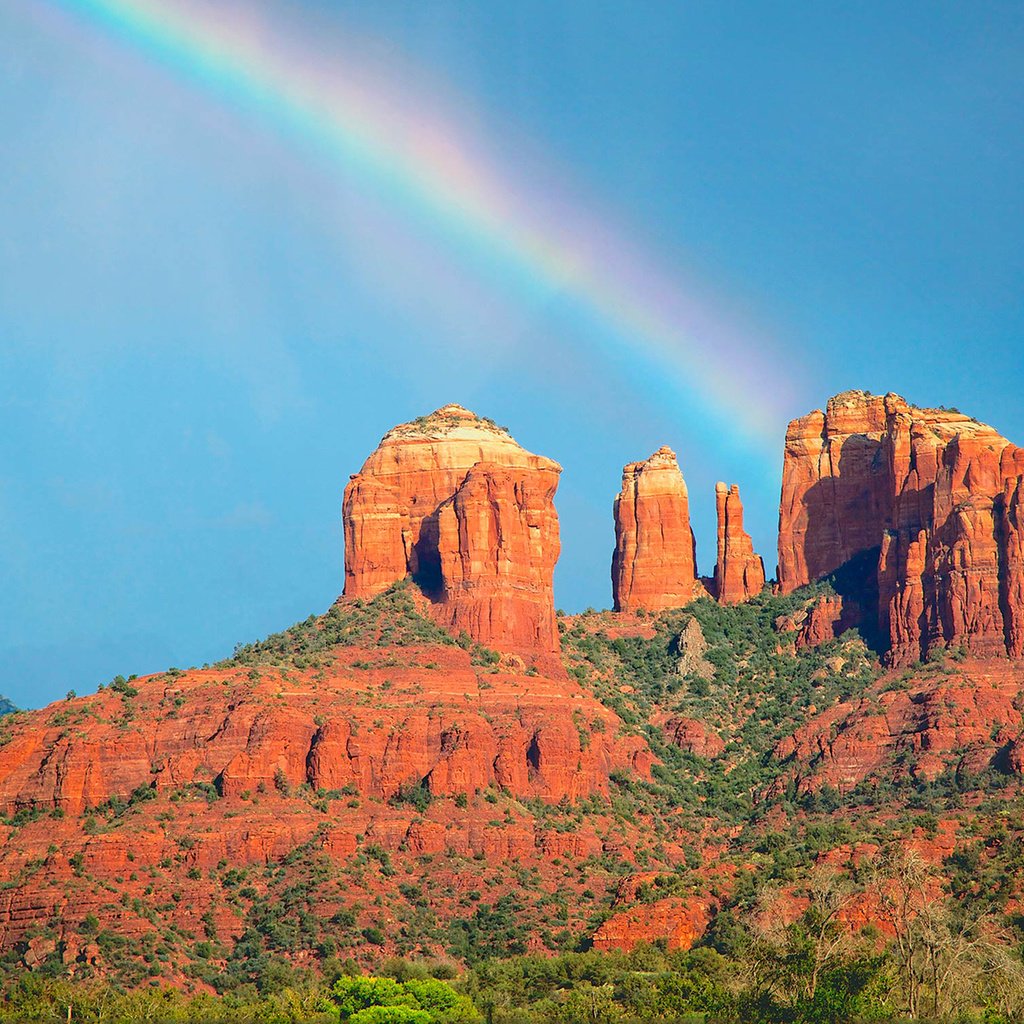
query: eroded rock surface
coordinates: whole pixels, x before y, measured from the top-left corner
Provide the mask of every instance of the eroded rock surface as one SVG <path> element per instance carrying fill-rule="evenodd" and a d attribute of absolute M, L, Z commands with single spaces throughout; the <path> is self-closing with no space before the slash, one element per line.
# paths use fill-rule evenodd
<path fill-rule="evenodd" d="M 995 430 L 955 410 L 916 408 L 897 395 L 876 396 L 863 392 L 847 392 L 830 399 L 825 413 L 818 411 L 790 423 L 785 450 L 779 538 L 780 587 L 784 593 L 840 570 L 859 559 L 875 559 L 877 596 L 866 602 L 863 594 L 843 594 L 866 606 L 877 601 L 878 628 L 892 664 L 910 664 L 938 647 L 965 647 L 976 655 L 1021 654 L 1024 613 L 1018 497 L 1024 466 L 1022 453 Z"/>
<path fill-rule="evenodd" d="M 424 418 L 393 428 L 346 487 L 343 508 L 345 540 L 345 598 L 370 598 L 409 576 L 431 600 L 433 617 L 454 631 L 466 631 L 474 640 L 505 650 L 558 651 L 551 577 L 560 551 L 557 515 L 553 504 L 560 468 L 554 461 L 525 451 L 505 430 L 457 405 L 449 405 Z"/>
<path fill-rule="evenodd" d="M 613 607 L 619 612 L 656 611 L 685 606 L 693 597 L 697 579 L 694 535 L 690 525 L 688 492 L 674 452 L 669 447 L 662 447 L 647 459 L 624 467 L 620 492 L 614 502 L 616 544 L 612 564 Z"/>

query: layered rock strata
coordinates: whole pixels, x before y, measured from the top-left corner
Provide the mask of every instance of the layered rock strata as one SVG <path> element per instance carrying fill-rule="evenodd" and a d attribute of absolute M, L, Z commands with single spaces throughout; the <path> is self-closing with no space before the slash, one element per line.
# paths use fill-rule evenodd
<path fill-rule="evenodd" d="M 765 585 L 765 574 L 763 560 L 755 553 L 751 537 L 745 532 L 743 524 L 743 509 L 737 484 L 730 487 L 721 482 L 716 485 L 717 532 L 717 559 L 714 581 L 714 594 L 721 604 L 734 604 L 741 603 L 761 593 Z"/>
<path fill-rule="evenodd" d="M 878 625 L 893 664 L 913 663 L 938 647 L 965 647 L 977 655 L 1009 654 L 1020 657 L 1024 643 L 1024 579 L 1022 575 L 1019 504 L 1024 462 L 1022 452 L 990 427 L 953 410 L 915 408 L 896 395 L 877 396 L 849 391 L 830 400 L 826 410 L 792 421 L 787 434 L 780 513 L 779 557 L 780 587 L 785 592 L 842 569 L 856 559 L 877 555 Z"/>
<path fill-rule="evenodd" d="M 617 612 L 655 611 L 684 606 L 693 598 L 697 580 L 694 536 L 690 525 L 688 492 L 674 452 L 669 447 L 662 447 L 647 459 L 624 466 L 621 489 L 614 502 L 614 513 L 616 542 L 612 563 L 613 606 Z"/>

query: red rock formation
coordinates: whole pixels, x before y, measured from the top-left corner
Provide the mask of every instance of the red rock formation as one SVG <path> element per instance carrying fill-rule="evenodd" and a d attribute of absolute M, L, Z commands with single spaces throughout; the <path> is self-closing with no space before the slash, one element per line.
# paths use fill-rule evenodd
<path fill-rule="evenodd" d="M 717 528 L 717 543 L 718 553 L 714 581 L 714 592 L 718 601 L 723 604 L 736 604 L 748 600 L 761 592 L 765 584 L 765 573 L 762 559 L 755 553 L 750 536 L 743 529 L 743 510 L 737 485 L 728 486 L 720 481 L 716 486 Z"/>
<path fill-rule="evenodd" d="M 780 588 L 785 592 L 839 569 L 859 556 L 868 558 L 877 547 L 878 618 L 891 663 L 907 665 L 935 648 L 964 646 L 980 656 L 1020 652 L 1020 623 L 1023 619 L 1015 485 L 1022 472 L 1020 452 L 991 428 L 955 411 L 914 408 L 897 395 L 877 396 L 851 391 L 830 400 L 825 415 L 818 412 L 790 424 L 784 464 L 779 543 Z"/>
<path fill-rule="evenodd" d="M 466 630 L 475 640 L 505 649 L 553 652 L 558 649 L 552 588 L 553 569 L 559 553 L 558 523 L 552 502 L 561 468 L 551 460 L 524 451 L 505 430 L 456 405 L 448 405 L 428 416 L 392 429 L 347 486 L 343 505 L 346 598 L 369 598 L 410 575 L 434 604 L 433 613 L 440 623 L 456 630 Z"/>
<path fill-rule="evenodd" d="M 1004 451 L 1001 464 L 1001 475 L 1003 479 L 1002 512 L 1003 591 L 1001 597 L 1006 633 L 1007 650 L 1012 657 L 1024 657 L 1024 449 L 1012 448 Z"/>
<path fill-rule="evenodd" d="M 560 870 L 547 867 L 554 855 L 597 856 L 603 848 L 591 829 L 552 834 L 514 801 L 563 802 L 609 793 L 609 773 L 622 770 L 649 778 L 652 756 L 642 737 L 623 734 L 620 720 L 573 679 L 474 664 L 472 653 L 454 645 L 349 646 L 344 643 L 321 651 L 311 667 L 275 654 L 278 664 L 236 664 L 152 676 L 5 720 L 0 745 L 0 814 L 28 816 L 27 824 L 0 822 L 0 876 L 9 881 L 0 895 L 0 951 L 10 949 L 54 920 L 68 949 L 85 916 L 92 913 L 117 934 L 138 938 L 174 923 L 185 929 L 209 908 L 222 941 L 245 925 L 232 912 L 221 915 L 225 864 L 239 871 L 282 861 L 304 845 L 341 865 L 370 846 L 409 860 L 409 871 L 425 872 L 419 855 L 441 855 L 429 872 L 447 871 L 441 916 L 463 916 L 459 890 L 479 857 L 481 871 L 509 858 L 551 874 L 551 887 L 565 886 Z M 393 881 L 362 882 L 362 903 L 369 907 L 376 895 L 395 900 Z M 155 877 L 161 892 L 182 891 L 155 916 L 149 895 Z M 315 625 L 303 624 L 310 636 L 337 614 L 369 614 L 343 605 Z M 352 618 L 351 632 L 373 637 L 373 626 Z M 77 946 L 68 968 L 89 955 Z M 263 892 L 262 869 L 250 879 Z M 390 611 L 381 626 L 396 628 Z M 39 943 L 28 958 L 46 955 Z M 461 865 L 443 867 L 456 854 Z M 317 910 L 329 918 L 338 907 Z"/>
<path fill-rule="evenodd" d="M 684 606 L 693 598 L 696 576 L 695 542 L 689 519 L 688 493 L 674 451 L 663 446 L 648 459 L 624 466 L 621 490 L 614 503 L 616 544 L 612 562 L 613 606 L 617 612 L 656 611 Z"/>
<path fill-rule="evenodd" d="M 660 728 L 666 741 L 684 750 L 705 758 L 715 758 L 723 752 L 725 744 L 721 737 L 705 723 L 689 717 L 668 714 L 654 717 L 653 723 Z"/>
<path fill-rule="evenodd" d="M 888 399 L 861 392 L 846 392 L 830 399 L 825 414 L 818 410 L 790 423 L 786 436 L 779 531 L 779 583 L 784 594 L 834 571 L 862 551 L 878 546 L 888 518 L 892 495 L 890 471 L 883 447 Z"/>
<path fill-rule="evenodd" d="M 1004 654 L 1010 649 L 1010 624 L 1019 605 L 1010 600 L 1013 526 L 1007 520 L 1016 449 L 991 428 L 958 414 L 925 410 L 897 410 L 890 419 L 895 501 L 891 522 L 884 536 L 879 566 L 880 621 L 891 645 L 890 660 L 897 665 L 913 662 L 938 646 L 965 647 L 980 656 Z"/>
<path fill-rule="evenodd" d="M 795 648 L 817 646 L 829 640 L 837 638 L 847 631 L 855 628 L 864 621 L 864 611 L 861 605 L 852 599 L 833 594 L 823 594 L 807 608 L 777 618 L 774 625 L 777 632 L 784 633 L 796 632 Z"/>
<path fill-rule="evenodd" d="M 604 951 L 615 949 L 629 951 L 639 943 L 653 943 L 658 940 L 665 940 L 668 949 L 688 950 L 704 933 L 710 921 L 709 903 L 705 900 L 677 897 L 669 897 L 633 907 L 614 915 L 603 923 L 593 935 L 593 948 Z"/>
<path fill-rule="evenodd" d="M 530 651 L 558 651 L 558 635 L 552 595 L 553 569 L 559 553 L 558 519 L 552 502 L 558 480 L 557 466 L 541 467 L 527 473 L 480 462 L 471 469 L 456 494 L 439 508 L 437 515 L 438 541 L 443 598 L 439 605 L 439 617 L 453 632 L 465 631 L 482 643 Z"/>
<path fill-rule="evenodd" d="M 957 666 L 956 674 L 928 671 L 894 689 L 892 677 L 881 679 L 872 691 L 855 701 L 839 703 L 818 715 L 777 746 L 774 756 L 793 765 L 791 777 L 795 777 L 801 790 L 812 790 L 826 784 L 844 793 L 866 779 L 878 776 L 894 777 L 908 771 L 918 778 L 931 779 L 950 769 L 978 772 L 989 766 L 1006 748 L 1014 768 L 1013 751 L 1024 730 L 1024 719 L 1018 705 L 1021 682 L 1020 668 L 1008 660 L 986 661 L 968 660 Z"/>

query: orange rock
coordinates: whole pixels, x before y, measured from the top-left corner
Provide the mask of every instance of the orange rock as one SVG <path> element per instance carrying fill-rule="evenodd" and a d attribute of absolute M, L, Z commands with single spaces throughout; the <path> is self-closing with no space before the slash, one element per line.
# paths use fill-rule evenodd
<path fill-rule="evenodd" d="M 796 641 L 796 647 L 816 646 L 828 640 L 837 638 L 848 630 L 856 627 L 863 621 L 865 613 L 861 605 L 851 598 L 833 594 L 819 596 L 798 625 L 799 631 Z"/>
<path fill-rule="evenodd" d="M 473 466 L 452 498 L 441 505 L 437 513 L 437 539 L 443 595 L 438 607 L 438 617 L 453 633 L 464 631 L 480 642 L 510 650 L 556 652 L 559 646 L 552 591 L 553 570 L 560 551 L 558 522 L 553 503 L 559 469 L 553 464 L 526 472 L 481 462 Z"/>
<path fill-rule="evenodd" d="M 847 392 L 830 400 L 825 413 L 816 412 L 790 424 L 784 461 L 779 543 L 780 586 L 783 593 L 840 569 L 858 558 L 877 558 L 878 621 L 891 664 L 912 664 L 937 647 L 965 647 L 980 656 L 1024 652 L 1024 588 L 1018 520 L 1018 481 L 1024 473 L 1024 456 L 995 430 L 954 410 L 914 408 L 897 395 L 874 396 L 864 392 Z M 860 594 L 849 594 L 868 617 L 875 597 L 873 584 Z"/>
<path fill-rule="evenodd" d="M 943 411 L 899 409 L 889 417 L 894 475 L 894 506 L 879 565 L 879 611 L 882 628 L 891 644 L 890 661 L 895 664 L 912 663 L 939 646 L 964 646 L 981 657 L 1007 653 L 1007 624 L 1002 603 L 1007 577 L 1004 522 L 1004 453 L 1015 449 L 993 429 L 959 414 Z"/>
<path fill-rule="evenodd" d="M 23 808 L 53 813 L 16 828 L 0 824 L 0 876 L 12 881 L 0 894 L 0 951 L 28 941 L 41 924 L 59 920 L 72 936 L 86 915 L 95 914 L 104 928 L 132 938 L 154 933 L 158 926 L 135 907 L 152 907 L 145 890 L 158 870 L 161 890 L 180 892 L 158 923 L 196 930 L 196 917 L 223 904 L 223 872 L 280 863 L 302 847 L 342 863 L 374 844 L 422 872 L 419 857 L 453 853 L 485 865 L 511 860 L 557 877 L 550 858 L 600 856 L 602 843 L 586 824 L 570 832 L 539 831 L 527 807 L 535 800 L 556 803 L 609 793 L 609 773 L 628 770 L 649 779 L 653 758 L 642 736 L 623 734 L 621 721 L 572 678 L 473 665 L 471 653 L 456 645 L 381 648 L 331 647 L 315 667 L 227 666 L 137 679 L 131 698 L 108 689 L 11 718 L 9 741 L 0 745 L 0 811 L 7 816 Z M 396 901 L 394 882 L 369 878 L 362 895 Z M 244 926 L 244 920 L 215 913 L 213 926 L 223 940 Z M 465 915 L 455 890 L 437 908 L 443 918 Z M 483 795 L 498 794 L 516 814 L 502 816 Z M 69 967 L 92 955 L 83 945 L 70 953 Z M 452 865 L 445 883 L 467 868 Z M 260 887 L 261 869 L 249 878 Z"/>
<path fill-rule="evenodd" d="M 714 758 L 721 754 L 725 747 L 724 740 L 705 723 L 695 719 L 676 715 L 668 715 L 654 718 L 654 724 L 659 726 L 666 741 L 684 750 L 705 758 Z"/>
<path fill-rule="evenodd" d="M 717 533 L 718 554 L 714 580 L 714 590 L 717 600 L 723 604 L 737 604 L 756 596 L 763 590 L 765 583 L 765 573 L 762 559 L 754 552 L 752 540 L 743 527 L 743 509 L 737 484 L 729 487 L 720 481 L 716 486 L 716 501 L 718 528 Z"/>
<path fill-rule="evenodd" d="M 1004 570 L 1002 591 L 1008 653 L 1013 657 L 1024 657 L 1024 464 L 1024 449 L 1013 449 L 1013 459 L 1007 459 L 1004 451 L 1003 468 L 1004 488 L 1002 498 L 1003 546 Z"/>
<path fill-rule="evenodd" d="M 617 612 L 655 611 L 684 606 L 692 600 L 696 581 L 695 543 L 689 517 L 688 493 L 674 453 L 669 447 L 662 447 L 647 459 L 624 467 L 621 490 L 614 503 L 616 544 L 612 562 L 613 606 Z"/>
<path fill-rule="evenodd" d="M 526 452 L 505 430 L 454 404 L 389 431 L 346 488 L 343 506 L 345 541 L 345 598 L 370 598 L 409 575 L 432 601 L 432 613 L 443 625 L 504 650 L 553 653 L 558 649 L 552 587 L 553 568 L 559 554 L 558 521 L 552 502 L 561 468 L 552 460 Z"/>
<path fill-rule="evenodd" d="M 616 914 L 604 922 L 593 935 L 594 949 L 605 951 L 615 949 L 630 951 L 639 943 L 652 943 L 658 940 L 665 940 L 669 949 L 688 950 L 704 934 L 710 922 L 710 911 L 707 901 L 692 898 L 669 897 L 650 903 L 642 904 Z"/>
<path fill-rule="evenodd" d="M 802 790 L 812 790 L 827 784 L 844 793 L 870 777 L 909 770 L 916 778 L 931 779 L 951 769 L 979 772 L 993 763 L 1006 749 L 1011 767 L 1020 771 L 1013 758 L 1017 739 L 1024 731 L 1024 718 L 1017 705 L 1022 678 L 1020 666 L 1006 659 L 981 661 L 971 659 L 959 665 L 956 675 L 924 673 L 900 689 L 887 689 L 894 680 L 882 679 L 873 690 L 858 701 L 838 704 L 821 713 L 776 746 L 775 757 L 792 764 L 790 778 L 796 778 Z M 898 767 L 896 755 L 902 755 L 910 769 Z"/>
<path fill-rule="evenodd" d="M 859 553 L 879 545 L 892 502 L 891 476 L 883 443 L 887 419 L 887 402 L 896 396 L 880 397 L 852 390 L 829 399 L 825 414 L 818 410 L 790 423 L 785 442 L 779 537 L 779 585 L 784 594 L 836 570 Z"/>

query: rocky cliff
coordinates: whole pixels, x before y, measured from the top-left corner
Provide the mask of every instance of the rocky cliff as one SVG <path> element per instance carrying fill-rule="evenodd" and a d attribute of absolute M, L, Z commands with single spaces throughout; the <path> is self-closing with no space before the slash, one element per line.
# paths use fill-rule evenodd
<path fill-rule="evenodd" d="M 714 595 L 723 604 L 736 604 L 748 600 L 762 592 L 766 582 L 763 561 L 754 551 L 752 540 L 743 528 L 743 509 L 737 484 L 730 487 L 721 482 L 716 485 L 717 533 L 717 558 L 714 580 Z"/>
<path fill-rule="evenodd" d="M 613 606 L 618 612 L 655 611 L 684 606 L 692 600 L 697 579 L 694 535 L 690 525 L 688 492 L 674 452 L 669 447 L 662 447 L 647 459 L 624 467 L 621 489 L 614 502 L 615 546 L 612 563 Z"/>
<path fill-rule="evenodd" d="M 343 504 L 346 599 L 372 597 L 408 576 L 431 601 L 431 614 L 447 627 L 466 632 L 477 641 L 506 650 L 557 652 L 552 578 L 559 551 L 558 521 L 553 504 L 560 468 L 554 461 L 526 452 L 507 431 L 457 405 L 448 405 L 427 416 L 391 429 L 347 486 Z"/>
<path fill-rule="evenodd" d="M 780 588 L 786 593 L 861 560 L 872 573 L 877 590 L 877 613 L 882 639 L 894 664 L 912 663 L 937 648 L 964 646 L 977 655 L 1021 654 L 1020 625 L 1022 619 L 1018 506 L 1022 462 L 1021 451 L 991 428 L 954 410 L 915 408 L 897 395 L 876 396 L 863 392 L 846 392 L 830 400 L 824 413 L 818 411 L 792 422 L 787 433 L 780 512 L 779 555 Z"/>
<path fill-rule="evenodd" d="M 884 438 L 887 420 L 886 399 L 863 392 L 847 392 L 830 399 L 823 414 L 819 409 L 790 423 L 785 438 L 779 529 L 779 585 L 785 594 L 837 570 L 860 552 L 879 546 L 889 518 L 893 489 Z"/>
<path fill-rule="evenodd" d="M 813 791 L 827 785 L 844 794 L 865 782 L 894 781 L 907 777 L 919 785 L 946 774 L 960 779 L 994 769 L 1019 771 L 1024 751 L 1024 719 L 1020 707 L 1022 676 L 1020 668 L 1006 658 L 984 660 L 967 658 L 946 668 L 934 665 L 898 685 L 896 674 L 884 676 L 871 688 L 853 699 L 842 700 L 813 718 L 776 747 L 774 754 L 788 765 L 787 779 L 796 780 L 800 790 Z"/>

